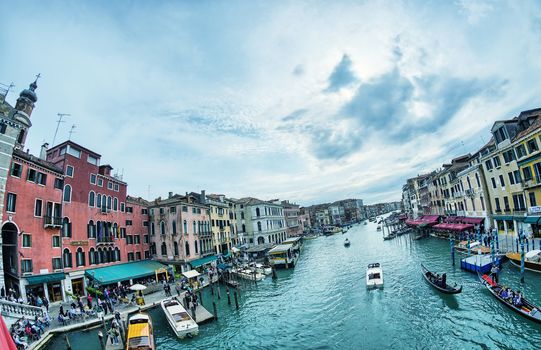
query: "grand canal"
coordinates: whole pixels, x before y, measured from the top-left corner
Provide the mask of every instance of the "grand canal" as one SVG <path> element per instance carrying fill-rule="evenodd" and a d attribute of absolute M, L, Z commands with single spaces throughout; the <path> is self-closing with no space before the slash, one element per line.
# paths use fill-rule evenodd
<path fill-rule="evenodd" d="M 151 311 L 156 328 L 155 333 L 158 349 L 374 349 L 390 348 L 397 349 L 421 348 L 426 349 L 535 349 L 541 344 L 541 326 L 528 321 L 500 304 L 476 282 L 476 275 L 460 271 L 458 257 L 456 267 L 452 267 L 448 241 L 432 238 L 413 242 L 408 235 L 389 241 L 383 241 L 381 233 L 376 231 L 375 224 L 353 226 L 348 233 L 306 241 L 298 266 L 294 270 L 280 271 L 277 281 L 270 278 L 257 284 L 244 284 L 242 292 L 240 310 L 228 305 L 224 290 L 218 304 L 218 321 L 201 326 L 199 336 L 186 340 L 178 340 L 170 329 L 159 307 Z M 501 282 L 524 291 L 526 296 L 541 306 L 541 276 L 527 271 L 525 285 L 520 286 L 518 270 L 507 263 L 502 271 Z M 437 292 L 426 284 L 420 272 L 421 261 L 432 270 L 447 271 L 449 282 L 456 281 L 464 286 L 463 293 L 456 296 L 446 296 Z M 384 270 L 385 289 L 366 291 L 364 277 L 365 267 L 369 262 L 381 262 Z M 70 340 L 77 350 L 100 349 L 95 331 L 70 333 Z M 65 349 L 64 340 L 58 337 L 48 344 L 48 349 Z M 203 296 L 203 304 L 212 311 L 212 296 L 207 290 Z M 352 243 L 350 248 L 345 248 L 342 243 L 347 236 Z"/>

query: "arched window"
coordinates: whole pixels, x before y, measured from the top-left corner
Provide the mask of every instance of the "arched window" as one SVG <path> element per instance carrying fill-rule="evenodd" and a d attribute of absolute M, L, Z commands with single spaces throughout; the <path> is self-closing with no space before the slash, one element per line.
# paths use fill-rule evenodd
<path fill-rule="evenodd" d="M 96 197 L 96 207 L 100 208 L 101 206 L 101 201 L 102 195 L 98 193 Z"/>
<path fill-rule="evenodd" d="M 260 215 L 260 210 L 258 206 L 256 209 L 256 216 L 259 217 Z"/>
<path fill-rule="evenodd" d="M 112 236 L 116 238 L 121 238 L 119 237 L 120 235 L 117 223 L 114 223 L 113 226 L 112 231 L 113 229 L 112 234 Z"/>
<path fill-rule="evenodd" d="M 95 260 L 95 252 L 94 248 L 90 248 L 88 255 L 89 259 L 89 264 L 92 265 L 96 263 Z"/>
<path fill-rule="evenodd" d="M 112 262 L 116 261 L 114 259 L 114 254 L 113 249 L 114 248 L 110 247 L 109 248 L 107 251 L 107 256 L 108 262 Z"/>
<path fill-rule="evenodd" d="M 95 205 L 95 193 L 92 191 L 90 191 L 89 194 L 89 201 L 88 203 L 90 207 L 94 207 Z"/>
<path fill-rule="evenodd" d="M 105 211 L 107 206 L 106 207 L 107 202 L 106 204 L 107 200 L 107 196 L 105 195 L 103 195 L 102 198 L 101 207 L 103 211 Z"/>
<path fill-rule="evenodd" d="M 185 219 L 183 222 L 184 234 L 188 234 L 187 223 L 187 222 Z"/>
<path fill-rule="evenodd" d="M 112 198 L 113 197 L 109 196 L 107 198 L 107 209 L 111 210 L 112 206 Z"/>
<path fill-rule="evenodd" d="M 116 211 L 118 210 L 118 198 L 115 197 L 113 201 L 113 210 Z"/>
<path fill-rule="evenodd" d="M 70 237 L 72 236 L 71 232 L 71 228 L 72 224 L 71 223 L 67 217 L 64 217 L 62 223 L 62 236 L 65 237 Z"/>
<path fill-rule="evenodd" d="M 190 255 L 190 251 L 189 242 L 185 242 L 185 248 L 186 256 L 189 256 Z"/>
<path fill-rule="evenodd" d="M 80 246 L 77 250 L 76 255 L 76 261 L 77 267 L 81 266 L 85 266 L 85 256 L 82 248 Z"/>
<path fill-rule="evenodd" d="M 195 235 L 196 231 L 196 222 L 194 219 L 193 224 L 193 232 Z"/>
<path fill-rule="evenodd" d="M 120 251 L 118 247 L 115 247 L 114 253 L 115 259 L 115 261 L 121 261 Z"/>
<path fill-rule="evenodd" d="M 93 220 L 90 220 L 87 226 L 87 232 L 88 238 L 96 238 L 96 231 L 95 226 Z"/>
<path fill-rule="evenodd" d="M 23 130 L 25 129 L 21 130 L 18 136 L 17 142 L 20 144 L 23 144 L 25 135 L 25 130 Z"/>
<path fill-rule="evenodd" d="M 66 202 L 71 202 L 71 187 L 70 185 L 66 185 L 64 186 L 63 201 Z"/>
<path fill-rule="evenodd" d="M 161 221 L 160 224 L 160 231 L 161 235 L 165 235 L 165 225 L 164 221 Z"/>
<path fill-rule="evenodd" d="M 150 246 L 150 254 L 155 255 L 157 254 L 156 250 L 156 246 L 155 242 L 152 242 Z"/>
<path fill-rule="evenodd" d="M 99 249 L 94 252 L 94 262 L 95 264 L 99 264 L 103 262 L 100 259 L 100 254 L 99 250 L 102 248 L 97 248 Z"/>
<path fill-rule="evenodd" d="M 154 222 L 151 222 L 151 235 L 155 235 L 155 226 Z"/>
<path fill-rule="evenodd" d="M 175 240 L 174 245 L 174 255 L 177 256 L 179 255 L 178 243 Z"/>
<path fill-rule="evenodd" d="M 258 221 L 257 223 L 258 231 L 262 231 L 262 227 L 261 222 Z"/>
<path fill-rule="evenodd" d="M 195 243 L 195 247 L 194 245 L 195 250 L 195 254 L 198 254 L 198 242 L 196 239 Z"/>
<path fill-rule="evenodd" d="M 106 262 L 105 259 L 105 252 L 100 248 L 98 248 L 99 258 L 100 263 L 104 263 Z"/>
<path fill-rule="evenodd" d="M 246 224 L 242 224 L 242 232 L 246 232 L 245 225 Z"/>
<path fill-rule="evenodd" d="M 258 241 L 257 239 L 258 245 L 263 244 L 264 244 L 264 237 L 258 237 Z"/>
<path fill-rule="evenodd" d="M 166 244 L 164 241 L 161 246 L 161 254 L 165 256 L 167 255 L 167 249 Z"/>
<path fill-rule="evenodd" d="M 172 234 L 175 235 L 177 234 L 176 222 L 174 219 L 172 222 Z"/>
<path fill-rule="evenodd" d="M 63 252 L 63 260 L 64 268 L 71 268 L 72 266 L 72 255 L 69 249 L 65 248 Z"/>

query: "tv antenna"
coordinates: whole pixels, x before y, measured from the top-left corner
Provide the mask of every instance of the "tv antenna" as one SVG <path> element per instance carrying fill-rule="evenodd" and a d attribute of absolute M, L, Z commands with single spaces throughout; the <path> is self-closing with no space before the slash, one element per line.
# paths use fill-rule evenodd
<path fill-rule="evenodd" d="M 67 116 L 71 116 L 70 114 L 64 113 L 57 113 L 57 115 L 59 118 L 57 121 L 57 125 L 53 139 L 52 145 L 53 145 L 54 147 L 56 138 L 60 123 L 66 122 L 62 119 Z"/>
<path fill-rule="evenodd" d="M 68 140 L 71 140 L 72 134 L 75 133 L 77 133 L 73 130 L 77 127 L 76 126 L 74 123 L 71 127 L 70 132 L 69 130 L 69 135 Z"/>

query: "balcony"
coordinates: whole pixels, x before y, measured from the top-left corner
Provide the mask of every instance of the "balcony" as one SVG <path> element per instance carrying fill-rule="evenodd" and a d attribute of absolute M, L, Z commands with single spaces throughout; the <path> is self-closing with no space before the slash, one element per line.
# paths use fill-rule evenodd
<path fill-rule="evenodd" d="M 475 190 L 473 189 L 468 189 L 466 190 L 465 191 L 465 195 L 469 197 L 470 197 L 470 198 L 475 196 Z"/>
<path fill-rule="evenodd" d="M 44 224 L 44 228 L 60 228 L 62 225 L 62 219 L 61 217 L 51 216 L 44 216 L 43 219 Z"/>
<path fill-rule="evenodd" d="M 104 236 L 96 238 L 96 243 L 99 244 L 103 244 L 112 243 L 114 242 L 114 238 L 111 236 Z"/>
<path fill-rule="evenodd" d="M 540 186 L 541 186 L 541 177 L 536 176 L 530 179 L 526 179 L 522 180 L 522 184 L 524 189 Z"/>
<path fill-rule="evenodd" d="M 200 238 L 210 237 L 212 236 L 212 232 L 210 231 L 203 231 L 198 234 Z"/>
<path fill-rule="evenodd" d="M 464 197 L 464 192 L 461 191 L 457 191 L 453 193 L 453 198 L 459 198 Z"/>

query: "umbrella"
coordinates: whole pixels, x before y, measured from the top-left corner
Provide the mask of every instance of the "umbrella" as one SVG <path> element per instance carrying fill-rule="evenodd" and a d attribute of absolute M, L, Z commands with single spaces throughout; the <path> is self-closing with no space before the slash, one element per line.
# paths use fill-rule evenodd
<path fill-rule="evenodd" d="M 143 285 L 139 284 L 135 284 L 131 286 L 130 285 L 130 290 L 137 291 L 141 291 L 146 289 L 147 287 Z"/>
<path fill-rule="evenodd" d="M 232 247 L 231 250 L 233 253 L 238 253 L 240 250 L 238 248 L 234 247 Z"/>

